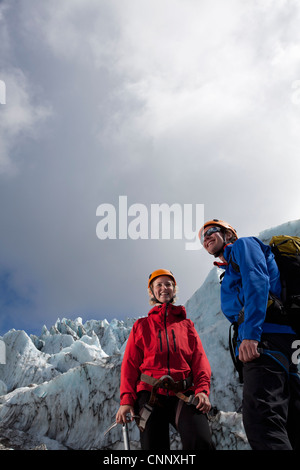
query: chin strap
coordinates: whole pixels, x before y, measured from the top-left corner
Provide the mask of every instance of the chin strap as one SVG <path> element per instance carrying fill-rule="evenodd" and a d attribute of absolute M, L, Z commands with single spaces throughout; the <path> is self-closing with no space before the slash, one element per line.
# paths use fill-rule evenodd
<path fill-rule="evenodd" d="M 224 244 L 222 248 L 223 249 L 221 249 L 215 253 L 213 253 L 213 255 L 215 258 L 219 258 L 221 254 L 222 255 L 224 251 Z"/>
<path fill-rule="evenodd" d="M 234 236 L 229 240 L 227 241 L 225 241 L 225 233 L 224 236 L 224 242 L 222 248 L 212 255 L 216 258 L 221 257 L 219 256 L 223 254 L 226 247 L 233 244 L 236 239 Z"/>

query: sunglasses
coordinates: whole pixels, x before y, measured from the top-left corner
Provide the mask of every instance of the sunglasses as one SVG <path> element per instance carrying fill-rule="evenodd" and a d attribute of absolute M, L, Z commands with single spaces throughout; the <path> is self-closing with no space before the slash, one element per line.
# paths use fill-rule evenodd
<path fill-rule="evenodd" d="M 222 228 L 214 226 L 216 227 L 210 227 L 206 232 L 201 235 L 201 244 L 203 244 L 204 240 L 207 236 L 209 236 L 213 233 L 220 232 Z"/>

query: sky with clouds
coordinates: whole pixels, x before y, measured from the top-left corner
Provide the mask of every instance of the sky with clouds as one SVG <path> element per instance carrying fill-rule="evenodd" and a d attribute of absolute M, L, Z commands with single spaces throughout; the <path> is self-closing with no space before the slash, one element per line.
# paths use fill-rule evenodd
<path fill-rule="evenodd" d="M 119 196 L 126 196 L 128 208 L 127 221 L 132 223 L 135 204 L 143 205 L 151 218 L 150 208 L 156 204 L 188 206 L 204 205 L 204 219 L 222 218 L 234 225 L 240 236 L 255 235 L 267 228 L 299 218 L 300 78 L 300 4 L 294 0 L 114 0 L 1 0 L 0 5 L 0 81 L 6 85 L 5 103 L 0 103 L 0 335 L 12 327 L 39 334 L 43 325 L 52 326 L 57 318 L 110 319 L 143 316 L 148 312 L 147 278 L 150 272 L 160 267 L 172 269 L 179 286 L 179 302 L 184 304 L 202 283 L 212 266 L 212 259 L 202 250 L 185 250 L 185 239 L 119 238 L 101 240 L 97 235 L 98 207 L 108 203 L 115 208 L 117 227 L 119 214 Z"/>

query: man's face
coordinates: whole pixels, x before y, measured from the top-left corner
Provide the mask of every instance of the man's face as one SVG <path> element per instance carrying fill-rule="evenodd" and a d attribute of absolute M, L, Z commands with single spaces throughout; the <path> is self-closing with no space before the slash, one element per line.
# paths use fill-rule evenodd
<path fill-rule="evenodd" d="M 215 226 L 207 226 L 205 229 L 203 236 L 204 237 L 203 242 L 203 246 L 209 254 L 213 255 L 222 249 L 224 242 L 223 234 L 219 231 L 216 231 L 212 233 L 210 233 L 209 229 Z"/>

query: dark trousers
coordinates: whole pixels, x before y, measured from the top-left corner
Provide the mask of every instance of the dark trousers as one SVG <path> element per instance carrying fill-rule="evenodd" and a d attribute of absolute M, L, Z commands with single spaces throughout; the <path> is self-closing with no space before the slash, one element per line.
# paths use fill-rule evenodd
<path fill-rule="evenodd" d="M 249 444 L 253 450 L 300 450 L 300 381 L 297 372 L 297 364 L 292 363 L 292 354 L 296 352 L 292 345 L 293 341 L 297 339 L 294 335 L 280 334 L 263 334 L 261 345 L 264 350 L 264 354 L 254 361 L 244 364 L 243 371 L 244 384 L 243 397 L 243 421 Z"/>
<path fill-rule="evenodd" d="M 140 433 L 141 448 L 144 450 L 170 450 L 169 423 L 179 432 L 181 438 L 183 450 L 213 450 L 213 445 L 211 439 L 211 434 L 207 416 L 198 411 L 193 404 L 189 406 L 173 395 L 169 397 L 157 394 L 158 402 L 155 406 L 147 422 L 145 430 Z M 144 404 L 148 402 L 150 397 L 150 392 L 143 391 L 138 393 L 138 398 L 136 404 L 136 413 L 140 410 Z M 178 404 L 182 406 L 178 420 L 178 424 L 176 427 L 176 415 Z"/>

